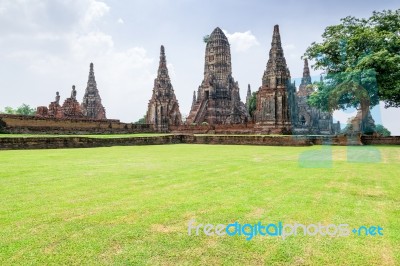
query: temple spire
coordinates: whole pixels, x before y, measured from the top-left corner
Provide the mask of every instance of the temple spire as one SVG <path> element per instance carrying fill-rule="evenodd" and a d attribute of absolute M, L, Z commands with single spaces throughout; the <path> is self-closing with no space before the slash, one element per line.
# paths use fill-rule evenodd
<path fill-rule="evenodd" d="M 275 25 L 274 28 L 272 40 L 271 44 L 270 57 L 274 58 L 275 60 L 279 60 L 284 57 L 281 43 L 281 39 L 279 29 L 279 25 Z M 286 66 L 286 61 L 285 63 L 285 68 Z"/>
<path fill-rule="evenodd" d="M 196 103 L 196 98 L 197 100 L 196 95 L 196 91 L 193 91 L 193 95 L 192 106 Z"/>
<path fill-rule="evenodd" d="M 204 77 L 206 78 L 211 75 L 214 76 L 217 82 L 222 87 L 227 84 L 223 84 L 228 77 L 232 75 L 231 58 L 230 49 L 230 45 L 228 40 L 226 36 L 221 29 L 218 27 L 213 30 L 213 31 L 209 37 L 206 47 L 205 61 L 204 68 Z"/>
<path fill-rule="evenodd" d="M 251 92 L 251 87 L 249 83 L 248 86 L 246 98 L 246 106 L 248 110 L 250 106 Z"/>
<path fill-rule="evenodd" d="M 302 85 L 306 85 L 311 84 L 311 80 L 310 71 L 308 64 L 308 60 L 306 58 L 304 61 L 303 75 L 301 83 Z"/>
<path fill-rule="evenodd" d="M 262 85 L 271 87 L 275 88 L 279 85 L 286 83 L 290 78 L 290 73 L 287 67 L 286 60 L 284 56 L 279 29 L 279 25 L 275 25 L 274 28 L 271 45 L 271 48 L 269 52 L 269 59 L 267 63 L 267 66 L 262 79 Z"/>
<path fill-rule="evenodd" d="M 180 125 L 181 121 L 181 114 L 179 110 L 179 105 L 175 95 L 171 81 L 168 74 L 167 62 L 166 60 L 165 49 L 163 45 L 161 45 L 160 50 L 160 58 L 158 71 L 157 76 L 154 81 L 154 84 L 152 96 L 148 104 L 148 108 L 146 116 L 146 123 L 151 124 L 155 130 L 164 132 L 168 130 L 169 126 L 176 126 Z"/>
<path fill-rule="evenodd" d="M 227 37 L 221 29 L 217 26 L 210 35 L 205 37 L 206 43 L 204 62 L 204 77 L 198 90 L 197 95 L 197 100 L 190 112 L 186 120 L 188 124 L 199 124 L 206 122 L 211 125 L 216 124 L 231 124 L 247 121 L 248 117 L 244 103 L 240 101 L 240 96 L 238 83 L 234 79 L 232 75 L 232 63 L 231 58 L 230 45 Z"/>
<path fill-rule="evenodd" d="M 169 80 L 168 70 L 167 67 L 167 63 L 165 53 L 165 49 L 163 45 L 161 45 L 160 50 L 160 57 L 158 73 L 158 78 L 165 78 Z"/>
<path fill-rule="evenodd" d="M 93 88 L 97 88 L 97 86 L 94 73 L 94 64 L 92 63 L 90 63 L 90 67 L 88 79 L 87 86 L 88 89 L 89 87 L 92 92 L 93 90 Z"/>
<path fill-rule="evenodd" d="M 81 106 L 83 114 L 88 118 L 93 119 L 106 119 L 106 115 L 104 106 L 102 104 L 101 98 L 98 91 L 94 71 L 94 64 L 91 62 L 90 64 L 89 75 L 86 88 Z"/>
<path fill-rule="evenodd" d="M 281 48 L 281 41 L 279 29 L 279 25 L 275 25 L 274 27 L 272 43 L 271 42 L 272 46 L 273 47 L 277 47 Z"/>

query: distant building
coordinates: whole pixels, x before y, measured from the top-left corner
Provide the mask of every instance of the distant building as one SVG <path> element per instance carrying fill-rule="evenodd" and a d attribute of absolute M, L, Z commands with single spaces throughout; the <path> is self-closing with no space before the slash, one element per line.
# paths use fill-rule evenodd
<path fill-rule="evenodd" d="M 334 124 L 332 114 L 321 110 L 311 106 L 306 102 L 310 96 L 314 91 L 311 81 L 310 70 L 308 65 L 308 61 L 306 58 L 304 61 L 303 75 L 300 86 L 299 85 L 299 90 L 296 94 L 297 110 L 294 121 L 293 126 L 295 134 L 321 134 L 325 135 L 336 134 L 340 133 L 340 122 Z"/>
<path fill-rule="evenodd" d="M 250 84 L 248 84 L 248 88 L 246 98 L 246 107 L 249 112 L 250 106 L 250 101 L 252 96 Z"/>

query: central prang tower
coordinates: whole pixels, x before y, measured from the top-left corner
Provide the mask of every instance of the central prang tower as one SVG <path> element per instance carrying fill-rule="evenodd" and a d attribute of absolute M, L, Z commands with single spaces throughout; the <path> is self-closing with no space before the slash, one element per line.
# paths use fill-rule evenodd
<path fill-rule="evenodd" d="M 230 45 L 227 38 L 221 29 L 217 27 L 208 38 L 205 53 L 204 78 L 197 92 L 197 96 L 193 100 L 191 111 L 187 119 L 187 123 L 193 123 L 200 124 L 204 122 L 211 124 L 221 124 L 240 123 L 247 122 L 249 117 L 245 105 L 240 101 L 239 88 L 238 84 L 232 76 Z"/>

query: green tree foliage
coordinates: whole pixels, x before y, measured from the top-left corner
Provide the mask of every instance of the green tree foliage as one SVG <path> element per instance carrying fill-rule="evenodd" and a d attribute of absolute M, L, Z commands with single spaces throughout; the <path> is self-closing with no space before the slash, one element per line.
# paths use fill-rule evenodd
<path fill-rule="evenodd" d="M 22 104 L 22 105 L 15 109 L 11 107 L 5 107 L 4 112 L 2 113 L 9 114 L 26 115 L 34 115 L 36 114 L 36 110 L 35 108 L 31 108 L 30 106 L 26 104 Z"/>
<path fill-rule="evenodd" d="M 144 116 L 135 122 L 133 123 L 136 124 L 146 124 L 146 115 L 144 115 Z"/>
<path fill-rule="evenodd" d="M 391 136 L 391 132 L 386 128 L 383 125 L 379 124 L 377 125 L 376 126 L 375 131 L 382 136 L 387 137 L 387 136 Z"/>
<path fill-rule="evenodd" d="M 210 35 L 207 35 L 203 36 L 203 41 L 204 43 L 208 43 L 209 39 L 210 39 Z"/>
<path fill-rule="evenodd" d="M 34 115 L 36 114 L 36 110 L 35 108 L 31 108 L 30 106 L 26 104 L 22 104 L 21 106 L 16 109 L 16 114 L 23 115 Z"/>
<path fill-rule="evenodd" d="M 254 117 L 254 113 L 256 109 L 257 98 L 256 100 L 257 93 L 255 92 L 253 92 L 250 99 L 249 106 L 249 113 L 252 118 Z"/>
<path fill-rule="evenodd" d="M 16 109 L 15 111 L 12 107 L 7 106 L 7 108 L 6 106 L 3 113 L 8 114 L 15 114 L 16 113 Z"/>
<path fill-rule="evenodd" d="M 305 57 L 315 60 L 314 68 L 324 70 L 327 75 L 324 83 L 319 85 L 317 91 L 310 99 L 310 104 L 326 110 L 343 109 L 351 106 L 365 108 L 362 104 L 376 105 L 380 100 L 385 102 L 385 107 L 400 107 L 400 9 L 393 11 L 374 12 L 369 19 L 360 19 L 353 17 L 347 17 L 341 20 L 341 24 L 327 27 L 322 36 L 324 40 L 320 43 L 313 43 L 306 50 Z M 357 92 L 363 88 L 363 92 Z M 362 99 L 357 98 L 362 95 Z"/>

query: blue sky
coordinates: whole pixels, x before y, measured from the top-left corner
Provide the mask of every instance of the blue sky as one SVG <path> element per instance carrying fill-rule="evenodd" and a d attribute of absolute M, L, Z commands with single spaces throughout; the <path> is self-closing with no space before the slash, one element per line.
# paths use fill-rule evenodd
<path fill-rule="evenodd" d="M 396 9 L 398 5 L 395 0 L 371 1 L 245 1 L 145 0 L 141 1 L 105 0 L 0 0 L 0 110 L 7 106 L 18 106 L 24 102 L 32 106 L 47 105 L 54 100 L 55 92 L 59 90 L 62 102 L 70 93 L 72 84 L 77 86 L 78 100 L 82 98 L 86 85 L 90 62 L 94 62 L 97 84 L 109 118 L 117 118 L 127 122 L 135 121 L 145 114 L 152 90 L 153 81 L 157 71 L 160 44 L 164 45 L 173 86 L 183 114 L 188 114 L 193 92 L 202 82 L 205 45 L 201 39 L 217 26 L 225 31 L 231 44 L 233 76 L 240 84 L 242 100 L 245 99 L 247 84 L 251 84 L 252 90 L 258 89 L 267 60 L 274 25 L 279 24 L 286 59 L 293 78 L 301 77 L 303 65 L 300 57 L 313 41 L 319 41 L 326 26 L 339 23 L 341 18 L 348 16 L 369 17 L 373 10 Z M 400 113 L 398 109 L 378 109 L 377 118 L 395 134 L 400 135 L 400 124 L 395 122 Z M 349 112 L 336 112 L 334 117 L 342 122 L 355 113 Z M 318 77 L 319 72 L 313 70 L 311 74 Z"/>

